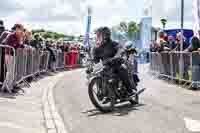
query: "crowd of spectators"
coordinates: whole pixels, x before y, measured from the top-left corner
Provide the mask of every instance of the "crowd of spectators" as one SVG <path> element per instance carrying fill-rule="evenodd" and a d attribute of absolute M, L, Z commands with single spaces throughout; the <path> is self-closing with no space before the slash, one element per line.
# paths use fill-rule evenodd
<path fill-rule="evenodd" d="M 75 43 L 63 42 L 63 41 L 47 39 L 42 38 L 38 33 L 37 35 L 37 33 L 33 35 L 32 32 L 27 29 L 26 30 L 22 24 L 15 24 L 11 30 L 9 31 L 5 29 L 3 21 L 0 20 L 0 43 L 14 47 L 15 49 L 22 48 L 31 48 L 43 50 L 47 48 L 45 47 L 51 47 L 51 48 L 60 50 L 63 52 L 69 52 L 72 50 L 79 50 L 84 48 L 80 45 L 81 44 Z"/>
<path fill-rule="evenodd" d="M 198 37 L 194 36 L 189 39 L 189 41 L 185 40 L 187 39 L 179 32 L 179 34 L 178 32 L 175 38 L 173 36 L 169 35 L 167 35 L 164 31 L 160 31 L 162 32 L 159 32 L 159 37 L 157 41 L 152 41 L 150 47 L 150 52 L 155 52 L 162 53 L 161 55 L 162 65 L 160 65 L 160 67 L 162 70 L 161 74 L 176 77 L 180 70 L 180 69 L 184 70 L 182 72 L 182 77 L 180 77 L 187 81 L 190 79 L 189 72 L 190 67 L 192 70 L 191 72 L 192 76 L 192 78 L 191 76 L 193 82 L 199 82 L 200 80 L 200 75 L 199 77 L 200 71 L 200 59 L 199 61 L 200 54 L 199 56 L 200 50 L 200 40 Z M 179 57 L 180 54 L 178 53 L 172 54 L 172 62 L 170 62 L 170 58 L 171 59 L 168 53 L 181 52 L 186 54 L 183 54 L 183 58 L 182 63 L 179 61 L 181 61 Z M 191 55 L 187 53 L 190 53 L 193 52 L 192 57 L 193 58 L 190 58 L 190 56 Z M 196 87 L 193 88 L 197 87 L 197 85 L 196 83 L 192 84 Z M 199 37 L 200 35 L 200 29 L 199 31 Z M 183 44 L 182 47 L 181 49 L 181 44 Z M 192 59 L 192 61 L 190 60 L 191 59 Z M 183 43 L 182 41 L 183 39 Z"/>
<path fill-rule="evenodd" d="M 43 38 L 38 34 L 37 33 L 33 35 L 32 32 L 27 29 L 26 30 L 22 24 L 15 24 L 11 30 L 9 31 L 5 29 L 3 21 L 0 20 L 0 44 L 7 45 L 15 48 L 15 50 L 20 49 L 18 48 L 27 49 L 33 49 L 47 51 L 50 53 L 50 60 L 51 62 L 56 60 L 55 53 L 55 51 L 65 52 L 69 52 L 68 53 L 73 51 L 79 52 L 82 50 L 84 50 L 84 47 L 77 43 L 65 42 L 57 40 L 56 41 L 51 39 L 45 39 Z M 6 53 L 10 52 L 11 51 L 6 51 Z M 11 53 L 12 55 L 14 54 L 12 53 Z"/>
<path fill-rule="evenodd" d="M 172 51 L 170 52 L 175 51 L 183 51 L 187 52 L 198 51 L 200 50 L 200 41 L 197 37 L 193 36 L 188 42 L 184 36 L 182 36 L 181 32 L 177 33 L 176 37 L 175 37 L 171 35 L 166 35 L 168 34 L 163 31 L 160 31 L 159 33 L 159 37 L 157 41 L 152 41 L 150 45 L 150 50 L 151 52 L 155 52 Z M 182 49 L 181 48 L 181 44 L 183 44 Z M 200 35 L 200 30 L 199 32 L 199 37 Z M 181 42 L 183 39 L 183 43 Z"/>
<path fill-rule="evenodd" d="M 4 45 L 13 47 L 16 51 L 19 49 L 24 49 L 28 50 L 29 49 L 34 50 L 45 51 L 49 53 L 48 68 L 49 71 L 55 71 L 55 69 L 54 65 L 57 59 L 56 53 L 60 52 L 61 53 L 66 53 L 75 52 L 80 53 L 80 52 L 85 50 L 83 46 L 76 42 L 65 42 L 61 40 L 46 39 L 42 38 L 40 34 L 36 33 L 37 34 L 32 34 L 32 32 L 27 29 L 21 24 L 15 24 L 12 28 L 11 30 L 6 30 L 4 23 L 1 19 L 0 22 L 0 45 Z M 4 77 L 1 75 L 5 75 L 5 72 L 9 70 L 9 65 L 8 61 L 12 61 L 13 59 L 14 54 L 12 50 L 10 49 L 1 49 L 1 66 L 0 68 L 4 68 L 4 67 L 6 63 L 6 69 L 0 69 L 1 73 L 0 80 L 1 83 L 5 80 L 5 76 Z M 10 77 L 8 76 L 6 76 L 6 77 Z"/>

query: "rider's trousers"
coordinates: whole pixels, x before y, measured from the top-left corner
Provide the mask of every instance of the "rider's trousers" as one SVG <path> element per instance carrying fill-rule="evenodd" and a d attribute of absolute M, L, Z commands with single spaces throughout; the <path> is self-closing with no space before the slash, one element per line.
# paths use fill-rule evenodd
<path fill-rule="evenodd" d="M 115 72 L 119 77 L 122 81 L 126 87 L 128 92 L 130 92 L 131 93 L 133 89 L 136 90 L 136 86 L 132 83 L 131 82 L 128 75 L 128 70 L 126 68 L 119 66 L 115 66 L 114 70 L 115 68 Z"/>

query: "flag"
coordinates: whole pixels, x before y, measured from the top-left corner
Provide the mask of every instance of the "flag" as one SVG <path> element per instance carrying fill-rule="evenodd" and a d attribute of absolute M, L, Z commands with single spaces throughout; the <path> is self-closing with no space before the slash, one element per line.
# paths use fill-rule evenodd
<path fill-rule="evenodd" d="M 195 36 L 199 37 L 198 32 L 199 29 L 200 31 L 200 0 L 193 0 L 193 19 L 194 17 L 193 24 L 193 28 L 194 36 Z"/>

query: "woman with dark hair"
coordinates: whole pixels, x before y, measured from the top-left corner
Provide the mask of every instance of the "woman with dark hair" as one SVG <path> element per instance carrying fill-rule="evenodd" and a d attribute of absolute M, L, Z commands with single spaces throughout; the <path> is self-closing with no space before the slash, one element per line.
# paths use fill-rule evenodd
<path fill-rule="evenodd" d="M 191 41 L 191 44 L 192 42 L 190 49 L 189 47 L 188 51 L 192 52 L 192 88 L 194 89 L 199 88 L 200 74 L 200 57 L 199 59 L 200 55 L 199 56 L 200 52 L 200 41 L 197 37 L 193 37 Z"/>
<path fill-rule="evenodd" d="M 190 52 L 196 51 L 200 51 L 200 41 L 197 37 L 193 37 L 191 41 L 191 45 L 192 44 L 190 48 L 189 49 Z"/>

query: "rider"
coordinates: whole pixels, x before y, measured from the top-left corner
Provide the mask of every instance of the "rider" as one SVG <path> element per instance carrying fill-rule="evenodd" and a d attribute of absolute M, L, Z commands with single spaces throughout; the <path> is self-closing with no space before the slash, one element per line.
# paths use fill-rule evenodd
<path fill-rule="evenodd" d="M 93 55 L 95 63 L 97 63 L 101 60 L 103 61 L 107 59 L 112 58 L 116 56 L 120 53 L 122 49 L 118 43 L 113 41 L 112 42 L 111 36 L 111 32 L 109 28 L 107 27 L 102 27 L 98 29 L 97 28 L 96 35 L 96 46 L 93 51 Z M 128 70 L 124 67 L 121 65 L 116 66 L 117 65 L 113 66 L 113 70 L 114 69 L 116 73 L 123 82 L 126 87 L 128 92 L 128 96 L 131 96 L 135 94 L 136 93 L 136 89 L 134 85 L 131 82 L 128 75 Z"/>

